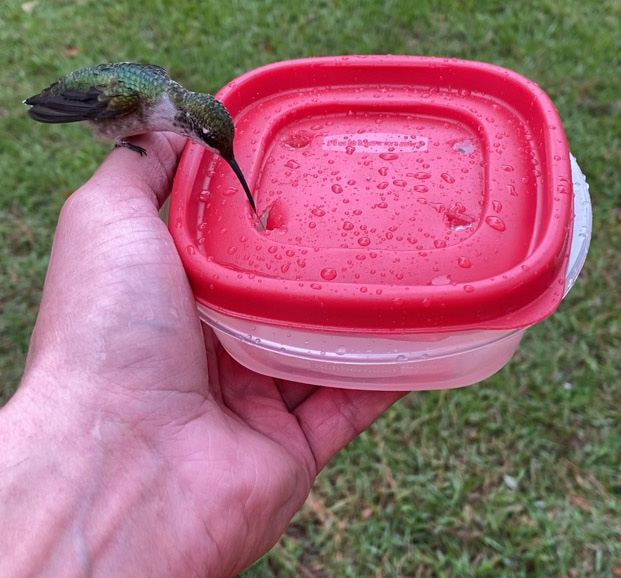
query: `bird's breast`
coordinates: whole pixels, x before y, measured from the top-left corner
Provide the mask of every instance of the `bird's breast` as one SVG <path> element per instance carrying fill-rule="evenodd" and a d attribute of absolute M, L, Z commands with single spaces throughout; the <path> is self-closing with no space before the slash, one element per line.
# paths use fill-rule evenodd
<path fill-rule="evenodd" d="M 150 130 L 145 124 L 143 120 L 135 114 L 131 114 L 119 119 L 107 119 L 92 121 L 89 122 L 95 134 L 98 138 L 111 140 L 118 138 L 123 138 L 147 132 Z"/>
<path fill-rule="evenodd" d="M 90 123 L 97 137 L 105 139 L 123 138 L 154 131 L 168 131 L 181 132 L 179 128 L 175 126 L 174 121 L 177 109 L 165 94 L 161 99 L 123 117 L 97 120 Z"/>

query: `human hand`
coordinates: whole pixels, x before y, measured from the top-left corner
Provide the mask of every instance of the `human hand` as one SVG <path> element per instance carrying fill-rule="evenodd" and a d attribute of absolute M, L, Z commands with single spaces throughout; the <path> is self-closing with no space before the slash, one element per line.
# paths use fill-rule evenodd
<path fill-rule="evenodd" d="M 275 543 L 306 498 L 317 474 L 339 450 L 360 433 L 404 393 L 343 390 L 279 381 L 253 372 L 237 364 L 199 322 L 193 296 L 173 242 L 157 212 L 170 188 L 172 176 L 185 141 L 173 134 L 150 134 L 136 140 L 149 151 L 145 159 L 126 149 L 115 149 L 89 182 L 67 200 L 59 220 L 40 310 L 21 387 L 0 414 L 0 515 L 5 535 L 0 543 L 0 576 L 230 576 L 239 572 L 260 557 Z"/>

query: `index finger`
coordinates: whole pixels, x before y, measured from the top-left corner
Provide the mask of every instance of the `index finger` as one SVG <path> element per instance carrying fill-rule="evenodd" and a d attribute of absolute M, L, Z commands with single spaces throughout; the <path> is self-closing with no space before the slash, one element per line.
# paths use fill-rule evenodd
<path fill-rule="evenodd" d="M 334 455 L 365 430 L 388 408 L 408 393 L 401 391 L 372 391 L 321 387 L 292 412 L 296 417 L 305 435 L 316 462 L 318 473 Z"/>

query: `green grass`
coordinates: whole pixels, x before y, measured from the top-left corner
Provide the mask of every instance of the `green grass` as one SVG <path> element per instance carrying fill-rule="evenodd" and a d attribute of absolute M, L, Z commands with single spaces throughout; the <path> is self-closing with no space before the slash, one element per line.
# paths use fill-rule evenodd
<path fill-rule="evenodd" d="M 517 357 L 495 377 L 464 390 L 412 394 L 337 457 L 321 475 L 310 499 L 275 549 L 243 576 L 364 577 L 608 577 L 621 575 L 621 258 L 621 5 L 620 1 L 546 0 L 539 3 L 495 1 L 330 0 L 305 2 L 294 0 L 230 2 L 93 0 L 5 1 L 0 11 L 0 161 L 2 218 L 0 224 L 0 398 L 8 399 L 18 383 L 36 314 L 57 214 L 66 196 L 88 177 L 109 149 L 91 139 L 82 126 L 37 126 L 28 119 L 21 101 L 73 68 L 105 61 L 132 60 L 158 62 L 194 90 L 214 91 L 238 74 L 271 61 L 314 55 L 353 53 L 406 53 L 484 60 L 511 68 L 538 82 L 556 102 L 572 147 L 591 185 L 595 224 L 591 253 L 578 283 L 553 317 L 527 333 Z"/>

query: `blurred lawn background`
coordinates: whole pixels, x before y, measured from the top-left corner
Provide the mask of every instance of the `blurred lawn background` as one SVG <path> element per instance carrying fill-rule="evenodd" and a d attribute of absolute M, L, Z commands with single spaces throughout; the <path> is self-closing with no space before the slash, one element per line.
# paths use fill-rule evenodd
<path fill-rule="evenodd" d="M 384 416 L 325 469 L 304 508 L 274 550 L 245 573 L 243 577 L 509 577 L 621 577 L 621 257 L 621 2 L 617 0 L 471 1 L 384 0 L 262 1 L 120 0 L 4 1 L 0 9 L 0 403 L 10 396 L 18 383 L 38 305 L 57 215 L 66 196 L 86 180 L 110 148 L 94 141 L 83 126 L 44 126 L 31 122 L 21 101 L 73 69 L 107 61 L 132 60 L 159 64 L 192 90 L 214 92 L 242 72 L 273 61 L 306 56 L 357 53 L 398 53 L 484 60 L 513 69 L 538 82 L 558 106 L 571 147 L 590 183 L 594 209 L 594 236 L 587 264 L 575 288 L 552 318 L 528 332 L 517 356 L 504 370 L 484 383 L 461 390 L 412 394 Z"/>

